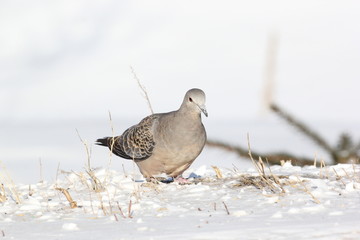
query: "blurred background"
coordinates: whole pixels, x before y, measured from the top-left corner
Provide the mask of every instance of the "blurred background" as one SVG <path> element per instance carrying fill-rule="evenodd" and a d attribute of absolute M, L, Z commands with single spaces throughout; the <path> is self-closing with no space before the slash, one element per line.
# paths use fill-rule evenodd
<path fill-rule="evenodd" d="M 186 91 L 194 86 L 203 89 L 207 95 L 208 118 L 203 119 L 209 138 L 245 146 L 247 132 L 250 136 L 252 148 L 262 152 L 284 150 L 300 155 L 322 158 L 326 161 L 330 157 L 318 147 L 286 124 L 267 109 L 264 100 L 266 96 L 313 128 L 333 145 L 340 133 L 346 130 L 356 141 L 360 139 L 360 115 L 358 111 L 360 79 L 360 3 L 356 1 L 268 1 L 264 0 L 254 1 L 168 1 L 164 0 L 146 1 L 87 0 L 83 1 L 13 1 L 0 1 L 0 160 L 12 177 L 15 182 L 38 181 L 40 177 L 40 161 L 43 169 L 43 178 L 50 180 L 55 178 L 58 165 L 66 171 L 83 169 L 86 162 L 86 153 L 75 128 L 92 149 L 92 167 L 104 167 L 110 162 L 107 149 L 92 145 L 96 138 L 111 135 L 110 110 L 115 131 L 118 135 L 147 115 L 150 111 L 131 70 L 130 65 L 146 89 L 155 112 L 167 112 L 178 108 Z M 230 153 L 207 147 L 193 166 L 213 165 L 246 169 L 251 164 Z M 133 167 L 129 161 L 114 157 L 112 168 L 120 171 L 123 164 Z M 272 63 L 269 84 L 269 49 L 276 49 L 270 56 Z"/>

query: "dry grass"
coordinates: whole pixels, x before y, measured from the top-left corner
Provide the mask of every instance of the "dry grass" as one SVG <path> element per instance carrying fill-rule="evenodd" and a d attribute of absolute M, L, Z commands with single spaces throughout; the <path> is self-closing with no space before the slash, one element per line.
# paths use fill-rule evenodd
<path fill-rule="evenodd" d="M 7 200 L 6 193 L 6 189 L 8 189 L 9 190 L 12 197 L 16 202 L 17 204 L 21 204 L 22 201 L 21 200 L 20 196 L 12 179 L 8 173 L 8 172 L 4 164 L 0 161 L 0 178 L 2 193 L 0 193 L 1 199 L 3 199 L 5 201 Z"/>
<path fill-rule="evenodd" d="M 264 181 L 264 178 L 261 176 L 254 176 L 249 174 L 247 175 L 241 175 L 236 178 L 237 179 L 237 183 L 232 186 L 235 187 L 245 187 L 252 186 L 258 189 L 266 189 L 268 188 L 272 190 L 273 192 L 273 184 L 269 185 L 269 182 L 272 182 L 278 184 L 275 182 L 280 182 L 280 180 L 285 179 L 289 179 L 289 177 L 287 176 L 276 176 L 276 178 L 272 176 L 267 176 L 267 181 Z M 280 183 L 282 186 L 287 183 L 281 182 L 283 183 Z"/>
<path fill-rule="evenodd" d="M 222 179 L 223 177 L 221 170 L 216 166 L 211 166 L 214 170 L 216 174 L 216 176 L 218 179 Z"/>
<path fill-rule="evenodd" d="M 309 195 L 314 202 L 318 204 L 322 202 L 312 193 L 306 183 L 307 182 L 306 178 L 301 178 L 295 174 L 295 178 L 290 176 L 274 174 L 268 164 L 265 164 L 261 157 L 257 160 L 254 159 L 252 155 L 249 135 L 248 137 L 248 151 L 249 157 L 252 161 L 258 175 L 248 174 L 241 174 L 236 168 L 234 172 L 238 177 L 223 178 L 220 169 L 214 166 L 212 166 L 216 174 L 217 182 L 223 185 L 229 182 L 237 181 L 230 186 L 235 188 L 240 187 L 254 187 L 262 191 L 263 195 L 270 196 L 267 192 L 281 196 L 285 196 L 286 194 L 290 194 L 297 190 L 304 192 Z M 343 173 L 342 176 L 333 168 L 332 168 L 336 176 L 335 181 L 339 181 L 344 189 L 346 185 L 344 178 L 345 176 L 347 181 L 359 182 L 360 177 L 354 164 L 352 174 L 342 168 Z M 312 176 L 321 179 L 330 179 L 331 175 L 330 172 L 331 168 L 327 167 L 324 161 L 321 158 L 318 176 Z M 282 166 L 286 163 L 284 160 L 280 162 Z M 314 164 L 316 164 L 317 158 L 315 155 Z M 207 179 L 208 182 L 213 182 L 215 181 Z"/>
<path fill-rule="evenodd" d="M 266 174 L 266 167 L 261 157 L 260 156 L 258 161 L 255 161 L 252 155 L 251 151 L 249 134 L 247 135 L 248 145 L 248 153 L 258 173 L 261 180 L 262 180 L 263 184 L 257 186 L 264 186 L 261 188 L 265 188 L 265 187 L 269 188 L 272 192 L 277 193 L 280 189 L 280 193 L 285 193 L 282 183 L 276 175 L 272 173 L 271 169 L 270 169 L 269 165 L 267 165 L 268 171 L 269 169 L 270 174 Z"/>
<path fill-rule="evenodd" d="M 5 202 L 7 199 L 5 189 L 3 184 L 1 184 L 0 187 L 1 192 L 0 193 L 0 202 Z"/>
<path fill-rule="evenodd" d="M 69 191 L 63 188 L 54 188 L 57 190 L 63 193 L 66 198 L 67 199 L 69 203 L 71 208 L 77 208 L 78 206 L 77 207 L 77 202 L 73 200 L 69 192 L 67 192 Z"/>
<path fill-rule="evenodd" d="M 76 129 L 77 134 L 82 144 L 84 145 L 86 153 L 87 159 L 87 165 L 86 167 L 89 171 L 91 168 L 91 147 L 89 147 L 89 144 L 85 141 L 84 141 L 80 135 L 79 131 Z"/>
<path fill-rule="evenodd" d="M 150 109 L 152 115 L 154 113 L 149 97 L 145 87 L 141 83 L 135 72 L 134 68 L 131 65 L 130 67 L 131 71 L 133 75 L 133 76 L 142 92 L 144 97 L 146 100 L 148 104 L 149 109 Z"/>
<path fill-rule="evenodd" d="M 305 184 L 304 181 L 303 181 L 297 176 L 296 176 L 298 180 L 298 182 L 303 188 L 304 192 L 305 192 L 309 195 L 310 195 L 312 199 L 313 199 L 315 203 L 320 204 L 321 202 L 311 193 Z"/>

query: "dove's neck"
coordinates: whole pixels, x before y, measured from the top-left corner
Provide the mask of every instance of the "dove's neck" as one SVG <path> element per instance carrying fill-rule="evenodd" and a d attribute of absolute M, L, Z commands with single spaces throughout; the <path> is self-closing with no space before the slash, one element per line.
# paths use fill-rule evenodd
<path fill-rule="evenodd" d="M 182 116 L 182 120 L 183 119 L 186 121 L 197 121 L 201 122 L 201 112 L 196 109 L 195 109 L 183 104 L 177 112 L 176 114 L 178 114 Z"/>

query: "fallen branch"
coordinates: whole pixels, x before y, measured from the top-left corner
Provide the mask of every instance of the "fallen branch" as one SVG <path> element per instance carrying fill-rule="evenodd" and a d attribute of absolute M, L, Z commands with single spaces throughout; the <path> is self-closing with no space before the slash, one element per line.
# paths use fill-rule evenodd
<path fill-rule="evenodd" d="M 279 165 L 281 164 L 281 160 L 291 160 L 293 165 L 299 166 L 310 165 L 314 165 L 314 160 L 309 158 L 299 157 L 292 155 L 288 153 L 278 153 L 262 154 L 252 151 L 252 155 L 254 159 L 259 159 L 260 156 L 262 156 L 266 159 L 267 159 L 269 164 L 272 165 L 278 164 Z M 250 157 L 248 153 L 248 150 L 240 146 L 236 146 L 231 144 L 220 141 L 210 140 L 207 141 L 207 146 L 219 148 L 223 150 L 233 152 L 240 156 L 245 158 L 250 159 Z"/>
<path fill-rule="evenodd" d="M 297 120 L 274 103 L 270 104 L 270 109 L 275 113 L 286 121 L 291 125 L 295 127 L 300 130 L 300 132 L 304 134 L 314 141 L 317 145 L 321 147 L 330 154 L 332 158 L 334 163 L 338 162 L 338 156 L 336 152 L 333 147 L 329 144 L 317 133 L 313 130 L 312 130 L 307 126 L 303 123 Z"/>

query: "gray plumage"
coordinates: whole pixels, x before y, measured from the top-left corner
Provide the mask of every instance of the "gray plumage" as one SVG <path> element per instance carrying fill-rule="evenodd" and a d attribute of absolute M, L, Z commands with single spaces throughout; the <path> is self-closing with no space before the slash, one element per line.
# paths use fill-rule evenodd
<path fill-rule="evenodd" d="M 201 152 L 206 142 L 206 132 L 201 120 L 201 111 L 207 116 L 207 112 L 205 106 L 205 93 L 199 89 L 190 89 L 186 94 L 180 108 L 176 111 L 165 113 L 153 114 L 145 118 L 137 124 L 127 129 L 122 135 L 115 137 L 107 137 L 97 140 L 96 144 L 106 146 L 116 155 L 123 158 L 134 160 L 144 177 L 149 178 L 164 173 L 170 176 L 175 177 L 180 176 L 191 164 Z"/>

